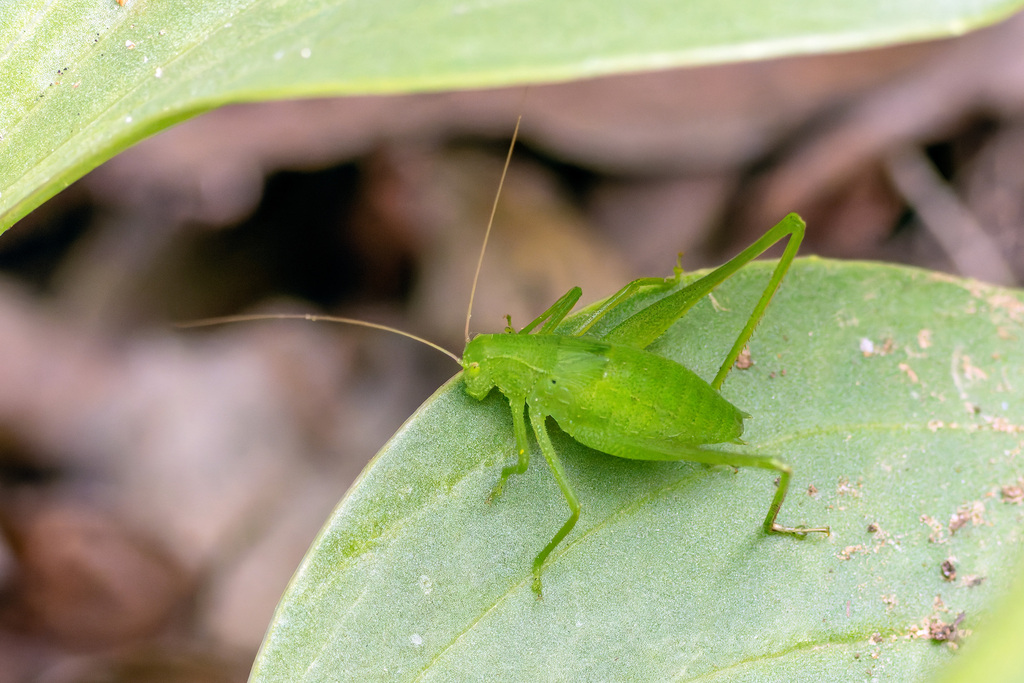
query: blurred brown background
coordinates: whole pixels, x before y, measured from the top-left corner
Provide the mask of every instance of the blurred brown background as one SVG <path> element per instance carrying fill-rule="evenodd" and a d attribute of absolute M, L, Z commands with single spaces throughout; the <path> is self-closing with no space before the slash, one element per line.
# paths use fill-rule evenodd
<path fill-rule="evenodd" d="M 364 464 L 423 399 L 459 368 L 438 353 L 385 333 L 310 323 L 258 323 L 183 331 L 172 322 L 246 311 L 325 312 L 381 321 L 425 335 L 459 351 L 473 267 L 515 118 L 523 113 L 523 127 L 482 274 L 473 330 L 501 329 L 506 312 L 521 327 L 575 283 L 588 301 L 608 294 L 633 276 L 669 274 L 679 251 L 687 269 L 719 264 L 790 211 L 800 211 L 810 226 L 803 254 L 897 261 L 1011 285 L 1024 281 L 1024 22 L 1021 18 L 954 40 L 860 53 L 656 73 L 499 91 L 289 102 L 228 107 L 194 119 L 128 150 L 62 193 L 0 239 L 0 681 L 243 681 L 284 584 L 322 523 Z"/>

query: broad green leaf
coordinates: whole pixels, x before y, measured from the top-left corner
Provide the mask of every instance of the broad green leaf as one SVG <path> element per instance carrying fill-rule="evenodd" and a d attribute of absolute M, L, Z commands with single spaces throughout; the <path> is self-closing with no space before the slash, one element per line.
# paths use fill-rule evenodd
<path fill-rule="evenodd" d="M 731 372 L 722 395 L 752 415 L 744 437 L 752 449 L 781 456 L 795 468 L 794 481 L 779 522 L 831 526 L 832 536 L 800 539 L 765 535 L 760 527 L 773 491 L 771 473 L 723 466 L 627 461 L 586 449 L 552 426 L 553 439 L 584 509 L 579 523 L 545 569 L 542 601 L 531 592 L 531 561 L 568 516 L 567 506 L 536 446 L 528 473 L 511 479 L 502 499 L 485 502 L 503 466 L 514 459 L 509 404 L 496 392 L 480 403 L 465 395 L 458 377 L 443 387 L 408 421 L 364 472 L 324 527 L 284 595 L 253 671 L 252 681 L 423 680 L 679 680 L 778 681 L 925 680 L 958 658 L 952 646 L 929 638 L 929 626 L 959 621 L 957 631 L 976 630 L 1011 585 L 1020 544 L 1024 509 L 1013 492 L 1024 474 L 1021 446 L 1024 432 L 1024 294 L 919 270 L 874 264 L 803 259 L 796 261 L 750 345 L 753 367 Z M 649 347 L 711 378 L 769 277 L 768 263 L 747 266 Z"/>
<path fill-rule="evenodd" d="M 113 0 L 0 0 L 0 84 L 0 232 L 89 170 L 140 139 L 198 113 L 232 102 L 359 93 L 391 93 L 546 82 L 638 70 L 858 48 L 957 34 L 1006 16 L 1023 4 L 1020 0 L 957 0 L 938 3 L 927 0 L 831 0 L 827 2 L 731 0 L 690 0 L 686 2 L 589 0 L 496 2 L 492 0 L 214 0 L 199 2 L 128 0 L 123 8 Z"/>

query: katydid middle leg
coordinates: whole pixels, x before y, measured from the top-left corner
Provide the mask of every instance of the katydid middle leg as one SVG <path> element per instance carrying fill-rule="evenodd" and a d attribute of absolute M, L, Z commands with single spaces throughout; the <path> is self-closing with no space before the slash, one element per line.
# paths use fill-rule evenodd
<path fill-rule="evenodd" d="M 633 280 L 609 297 L 592 311 L 588 312 L 583 312 L 579 315 L 576 329 L 566 333 L 576 336 L 585 335 L 601 318 L 642 289 L 659 290 L 673 287 L 679 284 L 683 271 L 681 267 L 677 266 L 674 275 L 668 278 L 648 277 Z"/>
<path fill-rule="evenodd" d="M 578 328 L 568 333 L 574 336 L 585 334 L 603 316 L 642 288 L 667 288 L 677 285 L 682 274 L 682 269 L 677 266 L 675 275 L 669 278 L 647 277 L 631 281 L 589 313 L 581 313 L 578 322 Z M 558 299 L 554 304 L 518 332 L 518 334 L 530 334 L 539 324 L 544 323 L 537 334 L 550 334 L 566 318 L 582 295 L 582 289 L 576 285 Z"/>
<path fill-rule="evenodd" d="M 579 518 L 581 509 L 578 499 L 567 478 L 564 469 L 551 441 L 546 426 L 547 416 L 535 408 L 530 408 L 530 420 L 539 445 L 558 485 L 570 509 L 570 516 L 551 540 L 536 557 L 533 564 L 533 579 L 532 589 L 539 597 L 541 593 L 540 573 L 547 558 L 550 554 L 572 530 Z"/>
<path fill-rule="evenodd" d="M 567 316 L 582 295 L 581 287 L 575 286 L 563 295 L 545 311 L 518 332 L 518 334 L 530 334 L 536 326 L 543 322 L 544 324 L 538 332 L 540 334 L 547 334 Z M 512 323 L 509 319 L 509 328 Z"/>
<path fill-rule="evenodd" d="M 606 314 L 638 291 L 644 288 L 669 288 L 678 284 L 683 272 L 681 267 L 676 266 L 674 276 L 667 278 L 652 277 L 638 278 L 628 283 L 589 313 L 581 313 L 574 329 L 567 333 L 573 336 L 583 335 Z M 518 334 L 530 334 L 539 324 L 544 323 L 537 334 L 549 334 L 566 318 L 582 295 L 582 290 L 578 286 L 572 288 L 558 299 L 554 304 L 518 332 Z M 508 330 L 512 329 L 509 321 Z"/>

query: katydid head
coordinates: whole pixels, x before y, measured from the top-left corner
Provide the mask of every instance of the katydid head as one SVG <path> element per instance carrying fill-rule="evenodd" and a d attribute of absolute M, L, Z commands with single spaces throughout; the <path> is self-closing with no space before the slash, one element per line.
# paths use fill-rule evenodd
<path fill-rule="evenodd" d="M 526 397 L 535 385 L 541 373 L 537 369 L 537 364 L 543 364 L 543 360 L 551 355 L 551 344 L 559 344 L 559 338 L 549 335 L 512 335 L 500 333 L 476 335 L 466 346 L 461 363 L 464 369 L 463 380 L 467 393 L 477 400 L 483 400 L 494 387 L 508 397 Z"/>
<path fill-rule="evenodd" d="M 485 347 L 485 339 L 487 335 L 479 335 L 466 344 L 461 362 L 464 372 L 464 382 L 467 393 L 475 399 L 482 400 L 494 388 L 495 384 L 491 373 L 485 367 L 488 356 L 488 352 Z"/>

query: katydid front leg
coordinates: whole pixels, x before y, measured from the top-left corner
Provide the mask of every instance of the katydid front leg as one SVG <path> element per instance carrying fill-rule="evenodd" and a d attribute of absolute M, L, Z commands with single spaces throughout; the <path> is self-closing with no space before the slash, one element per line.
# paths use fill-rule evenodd
<path fill-rule="evenodd" d="M 527 471 L 530 459 L 529 446 L 524 419 L 526 404 L 525 397 L 509 395 L 508 398 L 512 415 L 517 454 L 517 463 L 503 468 L 498 482 L 487 500 L 491 502 L 500 497 L 510 476 L 514 474 L 523 474 Z M 537 334 L 548 334 L 548 330 L 554 328 L 567 316 L 582 294 L 581 288 L 577 286 L 572 288 L 558 299 L 555 303 L 516 334 L 528 334 L 540 324 L 545 323 Z M 514 332 L 509 315 L 506 332 Z"/>
<path fill-rule="evenodd" d="M 525 398 L 513 397 L 508 397 L 513 420 L 513 428 L 517 452 L 517 463 L 503 468 L 498 482 L 486 501 L 491 502 L 500 497 L 509 477 L 513 474 L 523 474 L 527 471 L 530 460 L 529 445 L 524 417 L 526 406 Z"/>

